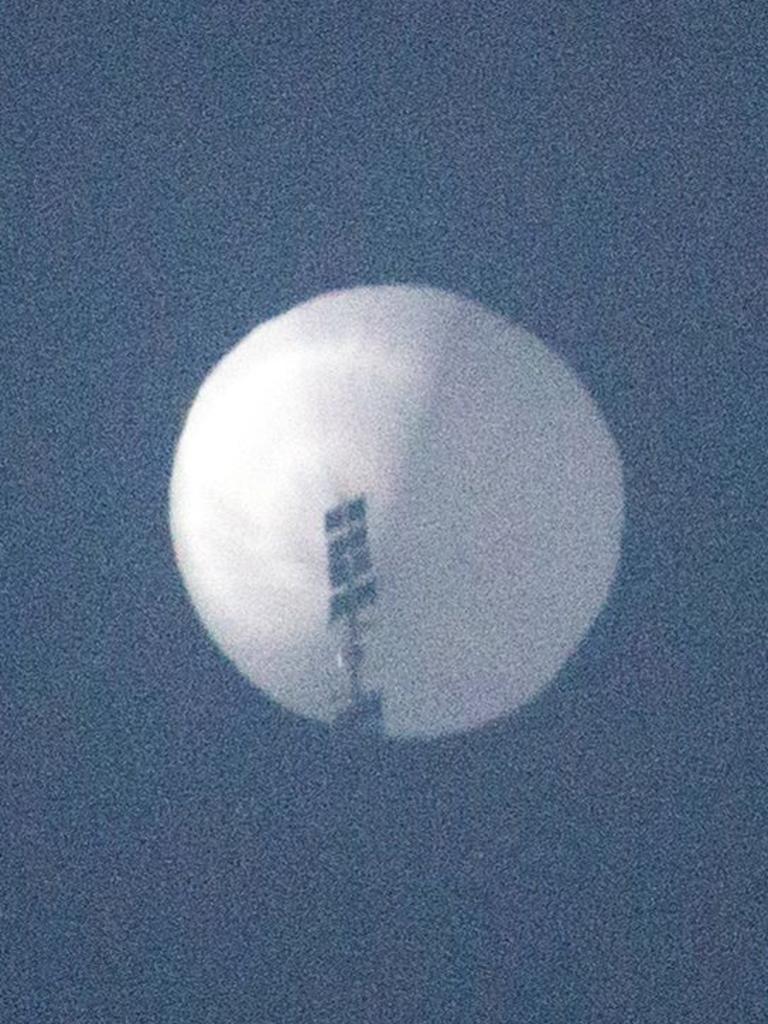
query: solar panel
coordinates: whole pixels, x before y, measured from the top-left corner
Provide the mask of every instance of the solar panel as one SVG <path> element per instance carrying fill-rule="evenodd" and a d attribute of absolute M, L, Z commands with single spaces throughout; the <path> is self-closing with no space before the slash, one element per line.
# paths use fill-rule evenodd
<path fill-rule="evenodd" d="M 363 585 L 356 588 L 354 592 L 354 603 L 356 608 L 360 608 L 368 606 L 376 602 L 376 585 L 375 580 L 371 580 Z"/>
<path fill-rule="evenodd" d="M 364 575 L 372 570 L 372 563 L 370 554 L 367 548 L 354 552 L 351 561 L 351 571 L 354 576 L 360 576 Z"/>
<path fill-rule="evenodd" d="M 330 563 L 337 562 L 345 557 L 348 549 L 348 540 L 346 535 L 342 535 L 330 541 L 328 545 L 328 554 Z"/>
<path fill-rule="evenodd" d="M 367 508 L 365 496 L 361 495 L 326 511 L 325 516 L 330 594 L 329 617 L 332 625 L 341 621 L 343 633 L 339 655 L 341 664 L 348 674 L 349 706 L 337 715 L 336 723 L 343 731 L 383 733 L 382 695 L 366 691 L 361 680 L 365 657 L 364 634 L 371 617 L 365 610 L 376 603 L 377 589 L 368 542 L 366 515 Z"/>
<path fill-rule="evenodd" d="M 362 525 L 351 529 L 347 535 L 348 548 L 361 548 L 366 546 L 368 537 L 366 525 Z"/>
<path fill-rule="evenodd" d="M 354 618 L 357 610 L 372 605 L 376 599 L 376 585 L 373 579 L 364 580 L 373 570 L 371 556 L 368 547 L 368 535 L 366 521 L 367 506 L 365 497 L 361 496 L 330 509 L 325 516 L 325 526 L 328 537 L 328 575 L 332 591 L 330 603 L 331 622 L 343 618 Z"/>
<path fill-rule="evenodd" d="M 367 503 L 364 495 L 347 502 L 342 503 L 327 511 L 325 515 L 325 527 L 326 533 L 332 533 L 343 528 L 348 525 L 364 524 L 367 510 Z"/>
<path fill-rule="evenodd" d="M 348 559 L 344 558 L 330 560 L 328 570 L 329 578 L 332 588 L 336 589 L 344 585 L 348 582 L 350 575 L 350 564 Z"/>
<path fill-rule="evenodd" d="M 325 517 L 325 527 L 326 533 L 330 533 L 342 528 L 345 524 L 345 505 L 339 505 L 326 512 Z"/>
<path fill-rule="evenodd" d="M 330 540 L 328 545 L 329 559 L 332 561 L 339 559 L 349 552 L 358 549 L 364 549 L 367 543 L 367 530 L 363 525 L 340 535 Z"/>
<path fill-rule="evenodd" d="M 332 594 L 330 608 L 330 619 L 333 621 L 350 615 L 351 611 L 350 593 L 346 592 Z"/>
<path fill-rule="evenodd" d="M 347 503 L 347 513 L 348 517 L 351 522 L 356 522 L 364 520 L 366 515 L 366 500 L 363 495 Z"/>

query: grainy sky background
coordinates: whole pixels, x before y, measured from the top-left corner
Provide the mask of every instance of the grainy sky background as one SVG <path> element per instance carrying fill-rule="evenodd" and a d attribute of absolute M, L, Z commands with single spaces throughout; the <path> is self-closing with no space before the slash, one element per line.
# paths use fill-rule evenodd
<path fill-rule="evenodd" d="M 7 3 L 2 18 L 3 217 L 2 588 L 0 991 L 3 1019 L 18 1024 L 125 1022 L 474 1022 L 755 1022 L 765 1019 L 768 898 L 764 537 L 766 421 L 766 15 L 760 3 L 207 3 Z M 209 643 L 191 611 L 171 557 L 165 491 L 183 413 L 210 366 L 254 324 L 330 287 L 397 281 L 421 282 L 467 294 L 532 329 L 568 361 L 599 403 L 621 448 L 626 473 L 627 527 L 620 579 L 598 626 L 546 695 L 517 717 L 466 737 L 344 757 L 321 728 L 289 717 L 249 688 Z"/>

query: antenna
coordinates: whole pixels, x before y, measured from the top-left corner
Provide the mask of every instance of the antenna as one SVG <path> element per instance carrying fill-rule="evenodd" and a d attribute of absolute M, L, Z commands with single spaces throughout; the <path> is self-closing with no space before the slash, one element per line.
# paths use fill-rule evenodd
<path fill-rule="evenodd" d="M 329 611 L 330 626 L 339 628 L 341 633 L 339 660 L 346 672 L 348 687 L 345 706 L 336 717 L 335 725 L 346 732 L 383 733 L 381 694 L 363 687 L 362 672 L 365 658 L 364 635 L 371 624 L 370 613 L 377 597 L 376 583 L 368 545 L 367 502 L 363 494 L 335 506 L 325 513 L 325 529 L 328 553 L 328 572 L 331 591 Z"/>

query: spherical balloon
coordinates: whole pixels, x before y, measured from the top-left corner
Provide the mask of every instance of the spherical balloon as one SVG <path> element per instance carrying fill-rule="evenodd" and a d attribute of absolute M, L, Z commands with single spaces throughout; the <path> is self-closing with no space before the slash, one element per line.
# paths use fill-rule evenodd
<path fill-rule="evenodd" d="M 474 728 L 513 711 L 539 694 L 578 645 L 605 601 L 619 558 L 623 516 L 622 472 L 617 448 L 596 406 L 572 373 L 540 340 L 472 301 L 427 287 L 383 286 L 348 289 L 319 296 L 255 328 L 214 367 L 193 402 L 177 447 L 170 486 L 170 523 L 176 558 L 193 604 L 215 642 L 247 678 L 292 712 L 331 722 L 337 713 L 338 639 L 330 628 L 325 513 L 338 502 L 362 493 L 367 498 L 369 542 L 379 596 L 366 642 L 366 680 L 382 694 L 386 732 L 393 736 L 432 736 Z"/>

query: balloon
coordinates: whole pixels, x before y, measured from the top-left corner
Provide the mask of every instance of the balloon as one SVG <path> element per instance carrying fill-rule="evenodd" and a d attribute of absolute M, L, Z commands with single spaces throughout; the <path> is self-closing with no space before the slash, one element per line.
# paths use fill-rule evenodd
<path fill-rule="evenodd" d="M 247 678 L 292 712 L 330 722 L 339 711 L 338 635 L 329 626 L 329 590 L 325 513 L 336 504 L 363 494 L 367 500 L 369 549 L 376 575 L 378 598 L 366 640 L 365 683 L 382 694 L 386 732 L 393 736 L 432 736 L 474 728 L 515 710 L 544 689 L 578 645 L 605 601 L 619 558 L 623 518 L 622 472 L 617 448 L 594 402 L 566 366 L 535 337 L 470 300 L 431 288 L 380 285 L 323 294 L 255 328 L 215 366 L 192 403 L 176 450 L 170 487 L 170 526 L 177 561 L 194 607 L 216 643 Z"/>

